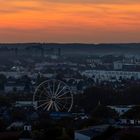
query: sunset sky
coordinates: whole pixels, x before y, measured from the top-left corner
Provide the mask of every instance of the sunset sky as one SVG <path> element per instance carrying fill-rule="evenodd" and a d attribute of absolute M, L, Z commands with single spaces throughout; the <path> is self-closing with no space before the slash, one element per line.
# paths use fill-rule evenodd
<path fill-rule="evenodd" d="M 98 43 L 105 43 L 112 42 L 110 43 L 135 42 L 140 42 L 140 0 L 0 0 L 0 42 L 47 42 L 63 42 Z"/>

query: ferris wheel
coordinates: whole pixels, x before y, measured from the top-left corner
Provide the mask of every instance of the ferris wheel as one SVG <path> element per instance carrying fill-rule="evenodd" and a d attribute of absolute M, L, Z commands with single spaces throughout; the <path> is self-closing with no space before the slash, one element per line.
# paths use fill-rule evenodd
<path fill-rule="evenodd" d="M 72 109 L 73 103 L 73 96 L 71 92 L 70 88 L 67 84 L 62 81 L 54 79 L 52 80 L 48 80 L 43 82 L 37 87 L 33 96 L 33 103 L 36 102 L 37 102 L 37 107 L 36 105 L 35 109 L 42 109 L 48 111 L 64 112 L 68 112 Z"/>

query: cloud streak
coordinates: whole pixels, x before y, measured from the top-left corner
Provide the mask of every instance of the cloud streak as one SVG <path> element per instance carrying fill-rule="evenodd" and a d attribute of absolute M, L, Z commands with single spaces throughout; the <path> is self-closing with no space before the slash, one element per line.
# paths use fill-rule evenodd
<path fill-rule="evenodd" d="M 84 3 L 85 5 L 85 3 L 100 4 L 130 4 L 134 3 L 132 4 L 136 3 L 140 3 L 140 1 L 138 0 L 41 0 L 37 2 L 47 2 L 62 3 Z"/>
<path fill-rule="evenodd" d="M 32 0 L 23 0 L 25 1 L 17 0 L 7 0 L 5 3 L 5 0 L 0 0 L 1 3 L 0 8 L 0 41 L 20 41 L 22 42 L 28 40 L 35 41 L 60 42 L 112 42 L 133 41 L 131 42 L 138 40 L 140 33 L 140 27 L 139 29 L 140 21 L 140 4 L 139 0 L 113 0 L 115 1 L 109 0 L 66 0 Z"/>

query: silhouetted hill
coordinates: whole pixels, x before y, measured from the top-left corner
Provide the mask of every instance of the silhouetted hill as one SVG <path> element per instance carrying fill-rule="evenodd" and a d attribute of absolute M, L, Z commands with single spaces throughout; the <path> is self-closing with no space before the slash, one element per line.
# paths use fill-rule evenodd
<path fill-rule="evenodd" d="M 76 54 L 83 55 L 100 54 L 100 55 L 107 54 L 114 54 L 119 55 L 117 54 L 134 55 L 139 55 L 140 53 L 140 43 L 135 43 L 113 44 L 90 44 L 72 43 L 62 43 L 64 44 L 58 43 L 18 43 L 16 44 L 0 44 L 0 49 L 3 50 L 11 50 L 15 48 L 18 48 L 18 50 L 24 50 L 28 51 L 37 50 L 41 50 L 42 48 L 47 51 L 48 50 L 52 49 L 57 50 L 59 48 L 61 49 L 63 54 L 72 55 L 78 55 Z"/>

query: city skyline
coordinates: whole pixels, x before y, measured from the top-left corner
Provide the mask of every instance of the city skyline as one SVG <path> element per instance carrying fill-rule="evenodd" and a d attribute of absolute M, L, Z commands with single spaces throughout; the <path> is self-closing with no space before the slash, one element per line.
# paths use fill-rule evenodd
<path fill-rule="evenodd" d="M 66 0 L 68 1 L 60 0 L 26 0 L 22 1 L 18 0 L 14 0 L 10 1 L 0 0 L 1 4 L 0 9 L 0 19 L 1 17 L 0 26 L 0 42 L 48 42 L 69 43 L 73 42 L 86 43 L 120 43 L 139 42 L 140 38 L 140 27 L 139 29 L 140 21 L 140 0 L 120 0 L 116 1 L 106 0 L 74 0 Z"/>

